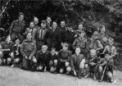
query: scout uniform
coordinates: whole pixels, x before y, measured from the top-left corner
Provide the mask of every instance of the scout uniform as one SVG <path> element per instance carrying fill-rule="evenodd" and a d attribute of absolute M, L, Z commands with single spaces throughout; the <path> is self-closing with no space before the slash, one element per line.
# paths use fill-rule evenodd
<path fill-rule="evenodd" d="M 71 56 L 71 52 L 69 50 L 65 50 L 61 49 L 59 52 L 59 71 L 61 69 L 65 70 L 62 72 L 66 72 L 66 68 L 69 66 L 66 66 L 67 61 L 69 64 Z"/>
<path fill-rule="evenodd" d="M 5 41 L 1 43 L 2 50 L 3 49 L 11 49 L 8 51 L 3 51 L 3 56 L 4 54 L 3 59 L 5 61 L 4 64 L 7 64 L 8 63 L 8 59 L 9 59 L 13 60 L 12 59 L 10 55 L 11 52 L 12 54 L 13 50 L 13 43 L 11 42 L 7 43 L 9 42 Z M 10 63 L 11 63 L 11 62 L 10 61 Z"/>
<path fill-rule="evenodd" d="M 19 20 L 14 20 L 16 21 L 13 21 L 10 27 L 10 33 L 12 41 L 13 41 L 17 38 L 18 38 L 22 41 L 23 40 L 23 36 L 22 36 L 24 31 L 25 23 L 25 21 L 19 22 Z"/>
<path fill-rule="evenodd" d="M 21 45 L 19 44 L 20 45 L 15 44 L 13 47 L 14 57 L 13 62 L 13 66 L 19 66 L 19 68 L 22 61 L 22 57 L 20 51 L 20 49 Z"/>
<path fill-rule="evenodd" d="M 38 67 L 42 67 L 41 71 L 43 72 L 45 69 L 45 67 L 47 71 L 51 70 L 49 68 L 50 56 L 51 56 L 49 51 L 47 51 L 44 53 L 43 54 L 42 50 L 39 50 L 37 53 L 36 57 L 37 59 L 37 65 Z M 43 49 L 43 46 L 42 47 Z M 39 68 L 39 70 L 40 70 L 40 69 Z"/>
<path fill-rule="evenodd" d="M 80 55 L 73 54 L 71 58 L 71 66 L 72 72 L 76 71 L 77 77 L 80 78 L 82 76 L 80 75 L 84 73 L 82 67 L 81 69 L 80 65 L 83 60 L 84 59 L 85 59 L 84 55 L 82 54 L 78 54 Z M 74 73 L 73 74 L 74 76 Z"/>
<path fill-rule="evenodd" d="M 40 50 L 43 44 L 44 46 L 45 43 L 45 39 L 46 41 L 45 37 L 45 33 L 46 35 L 47 29 L 45 28 L 39 28 L 37 31 L 36 42 L 37 40 L 37 50 Z"/>
<path fill-rule="evenodd" d="M 58 72 L 59 59 L 59 57 L 58 52 L 54 51 L 56 52 L 49 52 L 51 53 L 50 60 L 50 64 L 49 62 L 50 66 L 50 71 L 53 72 Z"/>
<path fill-rule="evenodd" d="M 80 47 L 82 55 L 83 53 L 86 58 L 88 54 L 87 49 L 88 51 L 88 43 L 86 38 L 82 38 L 82 39 L 79 37 L 75 39 L 73 43 L 73 47 L 74 49 L 78 47 Z"/>
<path fill-rule="evenodd" d="M 46 34 L 45 36 L 47 45 L 48 45 L 49 49 L 50 50 L 53 45 L 56 49 L 56 50 L 60 50 L 60 46 L 61 40 L 59 28 L 54 29 L 56 30 L 49 29 Z"/>
<path fill-rule="evenodd" d="M 64 33 L 64 35 L 63 42 L 69 43 L 68 44 L 69 46 L 69 50 L 73 51 L 72 46 L 73 42 L 75 39 L 75 33 L 73 31 L 69 31 L 67 29 Z"/>
<path fill-rule="evenodd" d="M 32 62 L 33 58 L 34 60 L 34 56 L 36 52 L 36 44 L 34 40 L 28 41 L 30 40 L 25 39 L 22 44 L 21 49 L 21 53 L 23 57 L 22 62 L 22 64 L 23 68 L 27 69 L 31 68 L 33 63 Z M 29 58 L 30 56 L 31 58 L 32 59 Z M 26 57 L 27 57 L 27 58 L 26 59 Z"/>
<path fill-rule="evenodd" d="M 33 34 L 32 35 L 32 39 L 35 40 L 36 36 L 37 29 L 35 28 L 27 28 L 24 34 L 26 38 L 26 35 L 29 33 Z"/>

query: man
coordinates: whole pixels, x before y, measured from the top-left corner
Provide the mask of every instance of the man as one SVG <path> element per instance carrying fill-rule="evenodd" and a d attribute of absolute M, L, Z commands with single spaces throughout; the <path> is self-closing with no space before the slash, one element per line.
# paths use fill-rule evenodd
<path fill-rule="evenodd" d="M 22 43 L 23 38 L 23 34 L 25 27 L 24 14 L 20 12 L 19 14 L 19 18 L 18 19 L 13 21 L 10 27 L 10 32 L 11 40 L 14 41 L 15 41 L 16 38 L 19 38 L 21 41 Z"/>
<path fill-rule="evenodd" d="M 60 50 L 61 46 L 60 44 L 61 42 L 61 38 L 60 34 L 61 36 L 59 28 L 57 26 L 57 22 L 53 22 L 52 25 L 52 29 L 49 29 L 46 34 L 45 36 L 47 45 L 48 45 L 49 49 L 50 50 L 53 45 L 56 49 L 56 50 Z"/>
<path fill-rule="evenodd" d="M 88 69 L 88 64 L 87 66 L 85 58 L 83 54 L 80 54 L 81 50 L 80 47 L 77 47 L 75 50 L 75 54 L 72 55 L 71 60 L 71 70 L 73 75 L 78 77 L 80 80 L 82 76 L 85 75 L 86 77 L 85 73 L 85 70 Z"/>
<path fill-rule="evenodd" d="M 36 38 L 37 28 L 36 30 L 34 22 L 30 22 L 29 28 L 26 28 L 26 31 L 24 32 L 25 38 L 27 34 L 30 33 L 32 34 L 32 39 L 35 40 Z"/>
<path fill-rule="evenodd" d="M 28 69 L 26 70 L 31 69 L 35 66 L 36 63 L 37 65 L 37 61 L 34 55 L 35 55 L 36 51 L 36 44 L 34 40 L 32 40 L 32 35 L 33 34 L 29 33 L 28 32 L 27 37 L 23 42 L 21 48 L 21 50 L 20 50 L 23 57 L 22 61 L 22 65 L 23 69 Z"/>
<path fill-rule="evenodd" d="M 90 49 L 90 53 L 89 64 L 90 71 L 89 71 L 91 76 L 94 78 L 95 81 L 97 78 L 98 70 L 97 72 L 98 66 L 97 68 L 98 64 L 98 63 L 100 59 L 97 55 L 97 54 L 96 50 L 92 49 L 91 51 Z"/>
<path fill-rule="evenodd" d="M 77 49 L 75 48 L 80 47 L 81 51 L 82 54 L 86 57 L 88 57 L 88 50 L 89 46 L 88 48 L 88 42 L 86 38 L 85 37 L 85 32 L 83 31 L 79 33 L 79 37 L 74 40 L 73 45 L 73 49 Z"/>
<path fill-rule="evenodd" d="M 60 61 L 59 66 L 59 72 L 62 73 L 68 73 L 67 69 L 69 66 L 70 59 L 71 55 L 71 53 L 68 49 L 68 44 L 67 43 L 63 43 L 62 46 L 62 48 L 59 52 L 59 63 Z"/>
<path fill-rule="evenodd" d="M 50 67 L 49 66 L 50 62 L 50 58 L 51 56 L 48 50 L 47 51 L 48 47 L 45 45 L 43 45 L 41 49 L 41 50 L 38 51 L 36 56 L 37 60 L 37 70 L 43 72 L 44 72 L 46 68 L 47 71 L 50 71 Z"/>
<path fill-rule="evenodd" d="M 21 40 L 17 39 L 16 38 L 15 43 L 13 47 L 14 58 L 13 59 L 11 68 L 12 67 L 21 67 L 22 55 L 21 57 L 20 48 L 21 46 L 20 41 Z"/>
<path fill-rule="evenodd" d="M 37 40 L 37 50 L 40 50 L 42 46 L 43 45 L 44 45 L 46 40 L 45 37 L 45 36 L 47 32 L 46 26 L 46 22 L 47 21 L 43 20 L 41 22 L 41 29 L 40 27 L 37 31 L 36 42 Z"/>
<path fill-rule="evenodd" d="M 47 16 L 46 21 L 46 25 L 47 29 L 51 29 L 51 20 L 52 22 L 51 17 Z"/>
<path fill-rule="evenodd" d="M 39 19 L 36 17 L 34 17 L 33 21 L 35 25 L 35 26 L 36 29 L 40 28 L 38 24 L 39 23 Z"/>
<path fill-rule="evenodd" d="M 102 53 L 104 47 L 103 46 L 101 42 L 99 37 L 99 33 L 96 31 L 95 31 L 92 36 L 90 40 L 90 46 L 89 44 L 90 49 L 95 49 L 97 52 L 97 54 Z"/>
<path fill-rule="evenodd" d="M 10 39 L 10 36 L 8 36 L 5 41 L 3 41 L 0 45 L 1 45 L 1 49 L 2 49 L 4 50 L 0 50 L 1 52 L 2 54 L 3 52 L 3 56 L 1 55 L 2 56 L 1 59 L 3 64 L 6 65 L 11 65 L 13 57 L 14 57 L 13 50 L 13 43 Z"/>
<path fill-rule="evenodd" d="M 68 46 L 69 50 L 73 51 L 72 45 L 74 40 L 75 40 L 75 34 L 72 27 L 73 26 L 69 26 L 65 32 L 64 31 L 64 35 L 63 42 L 64 42 L 68 43 L 69 47 Z"/>

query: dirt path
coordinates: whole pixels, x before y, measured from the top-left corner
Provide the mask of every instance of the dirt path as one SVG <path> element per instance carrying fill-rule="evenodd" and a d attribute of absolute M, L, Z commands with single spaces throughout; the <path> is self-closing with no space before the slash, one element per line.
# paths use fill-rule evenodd
<path fill-rule="evenodd" d="M 4 67 L 0 67 L 0 86 L 122 86 L 122 73 L 118 71 L 115 72 L 115 77 L 116 79 L 114 83 L 101 82 L 95 81 L 91 79 L 78 79 L 75 77 L 59 74 L 53 74 L 46 72 L 42 73 L 38 72 L 34 72 L 26 71 L 16 68 Z"/>

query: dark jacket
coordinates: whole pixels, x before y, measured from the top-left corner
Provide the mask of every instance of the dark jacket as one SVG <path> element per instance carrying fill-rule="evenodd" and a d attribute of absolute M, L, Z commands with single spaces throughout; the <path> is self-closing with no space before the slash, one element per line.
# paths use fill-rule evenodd
<path fill-rule="evenodd" d="M 21 48 L 21 53 L 23 57 L 27 57 L 25 56 L 29 57 L 33 57 L 36 52 L 36 44 L 34 40 L 28 41 L 27 39 L 23 41 Z"/>

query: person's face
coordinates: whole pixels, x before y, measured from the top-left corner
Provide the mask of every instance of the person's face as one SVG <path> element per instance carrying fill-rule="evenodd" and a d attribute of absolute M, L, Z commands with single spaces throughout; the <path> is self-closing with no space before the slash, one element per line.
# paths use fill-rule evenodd
<path fill-rule="evenodd" d="M 65 22 L 63 20 L 60 25 L 61 27 L 65 27 Z"/>
<path fill-rule="evenodd" d="M 78 29 L 83 29 L 83 25 L 81 23 L 79 26 L 78 24 Z"/>
<path fill-rule="evenodd" d="M 41 23 L 41 27 L 44 28 L 46 27 L 46 23 Z"/>
<path fill-rule="evenodd" d="M 48 50 L 46 48 L 42 48 L 42 53 L 44 53 Z"/>
<path fill-rule="evenodd" d="M 68 31 L 72 31 L 73 30 L 72 27 L 68 27 L 67 29 Z"/>
<path fill-rule="evenodd" d="M 109 60 L 110 57 L 109 54 L 106 54 L 105 57 L 106 60 Z"/>
<path fill-rule="evenodd" d="M 90 56 L 92 57 L 96 56 L 96 52 L 90 52 Z"/>
<path fill-rule="evenodd" d="M 7 36 L 6 40 L 9 44 L 10 41 L 10 38 L 8 37 Z"/>
<path fill-rule="evenodd" d="M 52 26 L 53 28 L 57 28 L 57 23 L 55 22 L 53 22 Z"/>
<path fill-rule="evenodd" d="M 69 48 L 67 46 L 63 46 L 63 50 L 67 50 Z"/>
<path fill-rule="evenodd" d="M 101 33 L 105 33 L 106 30 L 105 27 L 102 27 L 101 29 Z"/>
<path fill-rule="evenodd" d="M 31 40 L 32 36 L 31 33 L 28 33 L 27 35 L 27 39 L 30 40 Z"/>
<path fill-rule="evenodd" d="M 51 18 L 49 17 L 48 16 L 46 20 L 48 24 L 49 23 L 51 22 Z"/>
<path fill-rule="evenodd" d="M 34 19 L 34 23 L 37 25 L 39 22 L 39 20 L 38 19 Z"/>
<path fill-rule="evenodd" d="M 31 21 L 30 26 L 32 28 L 35 26 L 33 21 L 32 23 Z"/>
<path fill-rule="evenodd" d="M 109 45 L 113 45 L 113 41 L 109 39 L 108 41 Z"/>
<path fill-rule="evenodd" d="M 79 34 L 80 38 L 84 38 L 85 32 L 84 34 L 83 32 Z"/>
<path fill-rule="evenodd" d="M 24 19 L 24 15 L 20 15 L 19 17 L 19 21 L 23 21 Z"/>
<path fill-rule="evenodd" d="M 81 51 L 80 48 L 76 48 L 75 52 L 77 56 L 78 55 L 79 55 Z"/>
<path fill-rule="evenodd" d="M 16 44 L 20 44 L 20 40 L 18 38 L 15 42 Z"/>

